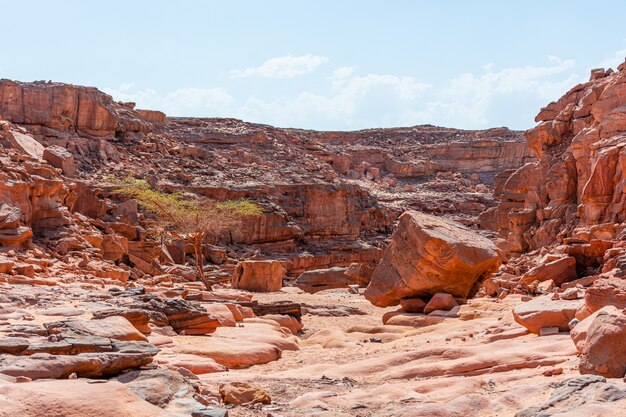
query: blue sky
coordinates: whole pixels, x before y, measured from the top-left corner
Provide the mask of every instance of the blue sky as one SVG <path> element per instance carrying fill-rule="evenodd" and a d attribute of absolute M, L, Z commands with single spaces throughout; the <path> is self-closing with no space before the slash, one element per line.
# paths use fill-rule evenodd
<path fill-rule="evenodd" d="M 96 86 L 120 100 L 137 102 L 138 107 L 160 109 L 170 115 L 235 117 L 280 126 L 335 130 L 414 125 L 426 123 L 463 128 L 485 128 L 497 126 L 525 129 L 534 125 L 533 119 L 540 107 L 557 98 L 578 82 L 587 81 L 590 68 L 618 65 L 626 55 L 626 2 L 606 0 L 599 4 L 576 0 L 528 1 L 402 1 L 335 0 L 299 1 L 258 0 L 240 1 L 57 1 L 1 0 L 3 41 L 0 77 L 25 81 L 48 80 Z"/>

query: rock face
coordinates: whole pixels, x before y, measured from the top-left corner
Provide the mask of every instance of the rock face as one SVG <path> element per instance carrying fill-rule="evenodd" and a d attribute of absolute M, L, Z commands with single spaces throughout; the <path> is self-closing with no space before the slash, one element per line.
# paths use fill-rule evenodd
<path fill-rule="evenodd" d="M 376 306 L 398 305 L 401 298 L 432 295 L 442 292 L 465 298 L 470 294 L 477 281 L 485 279 L 499 267 L 500 259 L 492 242 L 458 224 L 418 212 L 410 211 L 404 213 L 381 262 L 374 271 L 371 281 L 365 293 L 365 297 Z"/>
<path fill-rule="evenodd" d="M 112 137 L 121 132 L 147 132 L 150 126 L 137 112 L 130 108 L 113 101 L 111 97 L 102 93 L 95 88 L 74 86 L 65 84 L 40 82 L 32 83 L 23 83 L 7 80 L 0 80 L 0 113 L 5 119 L 18 124 L 42 127 L 64 132 L 74 132 L 97 136 Z"/>
<path fill-rule="evenodd" d="M 617 273 L 624 251 L 623 242 L 626 225 L 626 201 L 623 196 L 626 167 L 626 127 L 624 123 L 624 107 L 626 103 L 626 72 L 623 63 L 617 71 L 594 70 L 589 82 L 577 85 L 558 100 L 543 108 L 536 118 L 539 125 L 524 134 L 537 160 L 514 171 L 503 172 L 496 180 L 495 195 L 500 201 L 499 207 L 488 210 L 482 217 L 483 225 L 498 231 L 503 239 L 500 247 L 511 252 L 520 252 L 557 244 L 567 245 L 563 251 L 576 259 L 576 269 L 579 274 L 589 274 L 589 270 L 606 273 L 612 270 Z"/>
<path fill-rule="evenodd" d="M 254 292 L 272 292 L 277 291 L 281 288 L 284 275 L 284 269 L 279 261 L 243 261 L 238 264 L 234 271 L 231 283 L 234 288 L 242 289 Z"/>

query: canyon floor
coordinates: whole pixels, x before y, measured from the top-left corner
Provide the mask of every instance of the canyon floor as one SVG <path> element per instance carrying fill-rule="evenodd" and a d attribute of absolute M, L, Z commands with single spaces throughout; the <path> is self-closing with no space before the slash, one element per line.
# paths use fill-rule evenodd
<path fill-rule="evenodd" d="M 283 301 L 299 303 L 304 307 L 303 328 L 294 338 L 287 330 L 278 331 L 275 325 L 264 327 L 271 320 L 244 319 L 231 326 L 219 327 L 213 335 L 189 336 L 151 334 L 147 339 L 161 348 L 154 362 L 175 364 L 177 360 L 193 370 L 209 357 L 227 364 L 264 362 L 268 344 L 283 347 L 281 358 L 239 370 L 235 365 L 226 372 L 202 373 L 196 377 L 210 408 L 219 405 L 209 400 L 219 397 L 219 386 L 235 382 L 245 382 L 268 393 L 273 401 L 268 405 L 240 405 L 229 409 L 229 416 L 462 416 L 564 415 L 573 416 L 608 416 L 625 415 L 621 408 L 626 402 L 626 398 L 607 395 L 626 388 L 621 378 L 606 379 L 592 375 L 580 376 L 576 349 L 568 332 L 542 337 L 531 333 L 513 320 L 512 308 L 525 296 L 511 295 L 502 300 L 475 297 L 446 317 L 430 317 L 430 325 L 421 321 L 428 317 L 422 314 L 399 313 L 396 317 L 402 325 L 383 325 L 383 315 L 397 309 L 374 307 L 361 295 L 338 289 L 308 294 L 294 287 L 286 287 L 277 292 L 253 295 L 261 304 Z M 108 307 L 112 288 L 72 283 L 57 287 L 39 286 L 2 285 L 2 295 L 15 300 L 29 298 L 31 306 L 12 310 L 4 303 L 0 330 L 6 336 L 32 332 L 43 323 L 58 320 L 91 318 L 93 313 Z M 187 415 L 194 401 L 174 381 L 166 381 L 130 388 L 142 398 L 148 392 L 161 398 L 164 415 Z M 247 299 L 252 294 L 230 289 L 215 289 L 221 297 Z M 0 381 L 0 415 L 5 416 L 2 410 L 12 398 Z M 53 381 L 58 390 L 71 390 L 76 381 L 63 379 Z M 114 414 L 116 400 L 108 398 L 106 416 Z M 25 384 L 36 388 L 51 381 L 42 379 Z M 151 415 L 132 407 L 127 415 Z M 228 341 L 218 345 L 221 353 L 210 347 L 217 340 Z M 79 416 L 86 411 L 81 404 L 74 404 Z M 76 399 L 71 398 L 61 409 L 71 408 Z M 141 372 L 150 372 L 151 366 L 145 366 Z M 230 362 L 222 356 L 232 354 Z M 414 327 L 419 320 L 423 327 Z"/>
<path fill-rule="evenodd" d="M 476 299 L 461 308 L 460 318 L 445 318 L 442 322 L 421 328 L 395 325 L 382 325 L 382 315 L 395 308 L 382 309 L 374 307 L 360 296 L 337 290 L 330 290 L 320 294 L 271 294 L 259 298 L 273 301 L 286 300 L 327 306 L 331 311 L 345 306 L 358 309 L 365 314 L 346 317 L 324 317 L 306 314 L 303 319 L 304 328 L 300 351 L 285 351 L 279 361 L 243 370 L 232 370 L 227 374 L 207 374 L 201 380 L 216 384 L 231 381 L 246 381 L 266 389 L 275 401 L 263 411 L 234 409 L 232 416 L 344 416 L 511 416 L 530 407 L 546 405 L 559 383 L 579 376 L 576 350 L 568 333 L 542 337 L 532 334 L 513 320 L 512 307 L 521 301 L 515 296 L 501 302 L 489 299 Z M 595 402 L 578 393 L 571 393 L 545 408 L 544 412 L 563 412 L 567 415 L 622 415 L 618 404 Z M 623 390 L 626 386 L 621 379 L 608 380 Z"/>

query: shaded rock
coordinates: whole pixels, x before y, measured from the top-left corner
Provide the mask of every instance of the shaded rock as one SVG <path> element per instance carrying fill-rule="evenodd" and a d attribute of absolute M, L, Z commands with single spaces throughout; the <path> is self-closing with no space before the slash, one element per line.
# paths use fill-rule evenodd
<path fill-rule="evenodd" d="M 433 296 L 425 306 L 423 311 L 426 315 L 434 311 L 439 310 L 449 311 L 450 310 L 458 305 L 456 301 L 452 295 L 445 293 L 438 293 Z"/>
<path fill-rule="evenodd" d="M 243 261 L 238 264 L 234 270 L 231 283 L 233 288 L 237 288 L 254 292 L 271 292 L 278 291 L 282 286 L 282 282 L 285 272 L 280 262 L 272 260 L 267 261 Z"/>
<path fill-rule="evenodd" d="M 356 284 L 357 282 L 353 277 L 346 275 L 347 268 L 339 267 L 334 267 L 330 268 L 306 271 L 299 276 L 295 282 L 296 286 L 309 293 L 313 293 L 324 290 L 339 288 L 346 288 L 350 285 Z"/>
<path fill-rule="evenodd" d="M 170 299 L 162 300 L 149 295 L 139 297 L 139 302 L 133 304 L 128 307 L 151 311 L 151 320 L 156 319 L 160 321 L 159 325 L 169 325 L 179 334 L 195 335 L 211 333 L 222 324 L 217 319 L 209 315 L 205 309 L 199 306 L 194 305 L 185 300 L 179 299 Z"/>
<path fill-rule="evenodd" d="M 403 311 L 410 313 L 420 313 L 424 312 L 424 309 L 426 305 L 426 302 L 419 298 L 404 298 L 400 300 L 400 304 Z"/>
<path fill-rule="evenodd" d="M 400 218 L 400 222 L 395 232 L 382 260 L 374 272 L 364 296 L 375 305 L 382 306 L 397 305 L 402 298 L 433 295 L 439 292 L 446 292 L 458 297 L 466 298 L 472 291 L 478 281 L 488 278 L 500 265 L 500 259 L 492 242 L 459 224 L 414 211 L 407 211 Z"/>

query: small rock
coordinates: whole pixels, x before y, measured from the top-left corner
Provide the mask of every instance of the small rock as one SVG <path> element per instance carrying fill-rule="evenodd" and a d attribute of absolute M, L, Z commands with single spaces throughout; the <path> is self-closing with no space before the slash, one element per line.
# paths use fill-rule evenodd
<path fill-rule="evenodd" d="M 555 335 L 559 334 L 559 328 L 557 327 L 542 327 L 539 332 L 539 336 L 546 336 Z"/>

